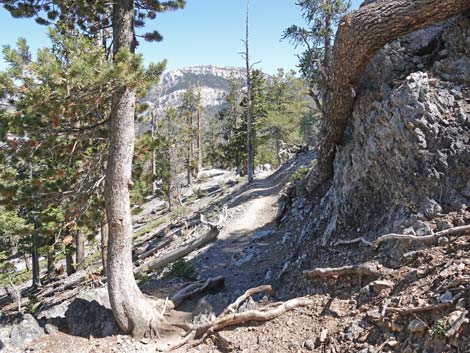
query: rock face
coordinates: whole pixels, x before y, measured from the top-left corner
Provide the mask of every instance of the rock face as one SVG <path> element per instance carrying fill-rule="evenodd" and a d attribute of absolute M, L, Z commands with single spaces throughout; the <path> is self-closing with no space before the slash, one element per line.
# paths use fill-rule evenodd
<path fill-rule="evenodd" d="M 303 269 L 327 265 L 345 265 L 346 259 L 335 258 L 334 253 L 325 251 L 336 241 L 363 237 L 370 241 L 388 232 L 421 235 L 454 226 L 444 215 L 452 212 L 463 216 L 455 225 L 468 223 L 467 211 L 470 200 L 470 61 L 470 22 L 468 15 L 454 18 L 442 24 L 412 33 L 387 45 L 372 59 L 362 80 L 352 116 L 345 132 L 342 145 L 338 147 L 334 164 L 335 173 L 325 195 L 315 201 L 299 227 L 300 220 L 296 216 L 297 210 L 292 206 L 285 216 L 287 225 L 299 228 L 295 237 L 286 245 L 286 261 L 292 274 L 277 282 L 278 290 L 286 292 L 307 289 L 297 275 Z M 391 267 L 398 265 L 402 255 L 409 250 L 407 246 L 397 245 L 387 260 Z M 355 257 L 347 260 L 359 262 L 365 261 L 365 252 L 350 250 Z M 302 194 L 293 199 L 292 205 L 304 200 Z"/>
<path fill-rule="evenodd" d="M 169 107 L 178 105 L 181 96 L 190 85 L 199 86 L 201 90 L 202 104 L 207 114 L 211 115 L 218 111 L 225 94 L 229 91 L 230 85 L 230 80 L 239 80 L 244 78 L 244 72 L 243 68 L 227 67 L 203 66 L 190 67 L 178 69 L 164 73 L 161 82 L 150 90 L 147 96 L 143 101 L 149 105 L 152 112 L 158 117 L 163 117 Z M 138 127 L 140 131 L 145 131 L 151 128 L 148 124 L 144 124 Z"/>
<path fill-rule="evenodd" d="M 322 234 L 326 243 L 331 237 L 352 235 L 357 229 L 373 238 L 388 231 L 400 231 L 404 221 L 414 214 L 423 219 L 437 212 L 448 212 L 468 204 L 469 199 L 465 192 L 470 176 L 470 57 L 467 52 L 470 45 L 470 27 L 468 18 L 460 17 L 442 25 L 415 32 L 388 45 L 372 60 L 365 75 L 350 125 L 347 129 L 343 146 L 339 148 L 335 162 L 335 174 L 332 186 L 322 201 L 323 215 L 328 221 L 327 231 Z"/>
<path fill-rule="evenodd" d="M 17 318 L 13 322 L 5 323 L 1 323 L 0 328 L 0 352 L 9 347 L 19 347 L 30 342 L 34 339 L 44 335 L 44 331 L 39 325 L 35 318 L 31 314 L 26 314 Z"/>
<path fill-rule="evenodd" d="M 121 333 L 114 319 L 109 301 L 108 293 L 106 287 L 102 287 L 85 292 L 76 297 L 70 304 L 65 314 L 65 318 L 69 333 L 76 336 L 87 337 L 91 336 L 96 337 L 105 337 L 111 335 Z"/>

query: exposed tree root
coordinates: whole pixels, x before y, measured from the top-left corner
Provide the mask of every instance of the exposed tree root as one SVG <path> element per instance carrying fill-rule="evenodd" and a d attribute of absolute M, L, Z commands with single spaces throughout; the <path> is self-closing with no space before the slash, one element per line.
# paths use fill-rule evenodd
<path fill-rule="evenodd" d="M 302 273 L 305 278 L 314 278 L 318 277 L 323 278 L 345 276 L 345 275 L 360 276 L 374 276 L 378 277 L 382 274 L 377 265 L 372 263 L 364 263 L 366 264 L 353 265 L 334 268 L 316 268 L 312 270 L 307 270 Z"/>
<path fill-rule="evenodd" d="M 412 241 L 424 243 L 429 244 L 435 243 L 440 237 L 448 235 L 452 235 L 468 231 L 470 231 L 470 225 L 465 225 L 444 230 L 433 234 L 421 236 L 398 234 L 392 233 L 381 236 L 371 243 L 374 248 L 378 248 L 383 242 L 390 240 L 407 241 Z"/>
<path fill-rule="evenodd" d="M 205 281 L 200 281 L 190 284 L 179 291 L 170 297 L 167 307 L 170 311 L 180 305 L 183 301 L 196 295 L 205 292 L 221 288 L 224 284 L 225 279 L 221 276 L 217 276 L 219 277 L 210 278 Z"/>
<path fill-rule="evenodd" d="M 201 337 L 196 341 L 194 342 L 193 346 L 196 346 L 203 342 L 210 335 L 227 327 L 243 324 L 254 321 L 258 321 L 262 322 L 271 320 L 281 315 L 298 307 L 307 306 L 313 304 L 313 300 L 306 298 L 295 298 L 282 303 L 275 303 L 278 305 L 271 309 L 266 311 L 260 310 L 250 310 L 245 312 L 222 315 L 209 325 L 197 329 L 195 337 Z"/>
<path fill-rule="evenodd" d="M 360 243 L 360 242 L 368 246 L 372 247 L 372 242 L 368 241 L 363 237 L 359 237 L 351 240 L 340 240 L 336 242 L 333 244 L 334 246 L 345 245 L 349 245 L 353 244 Z"/>

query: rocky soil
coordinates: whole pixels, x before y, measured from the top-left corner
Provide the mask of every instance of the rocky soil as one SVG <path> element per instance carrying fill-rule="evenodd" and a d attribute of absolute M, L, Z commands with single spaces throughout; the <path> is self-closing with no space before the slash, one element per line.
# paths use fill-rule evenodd
<path fill-rule="evenodd" d="M 286 185 L 292 173 L 301 165 L 308 165 L 315 154 L 311 152 L 295 158 L 271 175 L 257 180 L 253 185 L 229 184 L 209 197 L 195 201 L 188 190 L 187 200 L 193 209 L 215 220 L 226 205 L 228 214 L 217 240 L 187 256 L 199 280 L 223 275 L 224 287 L 193 297 L 165 315 L 169 322 L 190 325 L 204 325 L 215 321 L 224 309 L 246 290 L 264 284 L 272 284 L 273 293 L 261 293 L 241 303 L 234 314 L 251 313 L 275 307 L 273 303 L 301 297 L 308 300 L 308 305 L 296 307 L 270 321 L 239 324 L 220 330 L 198 345 L 186 344 L 178 352 L 316 352 L 329 353 L 350 352 L 371 353 L 388 352 L 417 353 L 470 352 L 470 233 L 467 227 L 470 223 L 470 44 L 470 22 L 467 15 L 440 25 L 414 33 L 386 46 L 369 65 L 343 145 L 339 148 L 335 162 L 335 176 L 323 197 L 312 200 L 304 194 L 301 182 Z M 161 340 L 146 339 L 139 341 L 115 334 L 107 303 L 99 300 L 101 289 L 90 289 L 91 296 L 80 287 L 64 303 L 42 309 L 39 321 L 27 315 L 0 329 L 8 331 L 9 339 L 30 332 L 27 345 L 15 350 L 23 352 L 152 352 L 166 348 L 182 339 L 182 334 L 162 332 Z M 177 239 L 157 253 L 167 253 L 197 237 L 202 228 L 183 227 L 176 220 L 172 229 L 163 224 L 136 239 L 135 259 L 140 266 L 160 255 L 153 255 L 145 259 L 142 255 L 175 235 L 169 230 L 177 229 Z M 140 283 L 144 293 L 159 298 L 166 298 L 194 279 L 165 277 L 162 272 L 152 272 Z M 71 335 L 70 302 L 80 299 L 76 321 L 85 327 L 95 327 L 93 332 L 73 331 L 84 338 Z M 151 206 L 136 218 L 141 228 L 160 214 Z M 409 237 L 374 243 L 380 235 L 395 232 Z M 65 327 L 51 319 L 65 316 Z M 93 307 L 97 309 L 87 313 L 87 322 L 80 314 Z M 304 270 L 321 269 L 307 276 Z M 42 337 L 43 328 L 51 334 Z M 195 219 L 190 214 L 185 223 Z"/>

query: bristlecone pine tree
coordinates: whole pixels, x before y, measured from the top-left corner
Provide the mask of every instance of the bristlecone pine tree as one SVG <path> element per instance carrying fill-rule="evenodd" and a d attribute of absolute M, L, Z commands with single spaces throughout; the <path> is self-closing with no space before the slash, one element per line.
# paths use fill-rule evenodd
<path fill-rule="evenodd" d="M 156 335 L 160 321 L 160 315 L 152 303 L 145 298 L 136 284 L 133 273 L 131 252 L 132 232 L 129 192 L 131 181 L 132 162 L 134 145 L 134 119 L 138 84 L 130 80 L 124 80 L 125 84 L 113 92 L 112 103 L 113 108 L 110 119 L 110 141 L 106 176 L 105 197 L 106 211 L 109 231 L 107 272 L 108 276 L 108 288 L 113 314 L 122 331 L 137 337 L 148 335 Z M 101 31 L 112 26 L 113 57 L 116 65 L 133 67 L 136 59 L 133 54 L 138 43 L 135 28 L 143 26 L 145 19 L 154 19 L 158 12 L 185 7 L 185 0 L 166 1 L 118 0 L 111 2 L 101 0 L 95 1 L 92 6 L 87 2 L 76 0 L 0 0 L 11 14 L 17 17 L 34 17 L 41 23 L 57 22 L 61 27 L 78 28 L 84 33 L 99 38 Z M 158 32 L 144 34 L 144 39 L 153 40 L 163 39 Z M 43 13 L 47 13 L 47 19 L 40 17 Z"/>
<path fill-rule="evenodd" d="M 328 84 L 324 106 L 325 116 L 321 124 L 321 132 L 318 163 L 316 168 L 307 175 L 307 190 L 313 192 L 322 184 L 333 176 L 333 163 L 337 146 L 341 143 L 345 127 L 352 114 L 354 104 L 359 87 L 359 83 L 366 67 L 373 55 L 386 44 L 398 38 L 411 32 L 434 24 L 470 10 L 470 1 L 466 0 L 380 0 L 362 7 L 341 19 L 335 40 L 330 68 L 328 74 Z"/>

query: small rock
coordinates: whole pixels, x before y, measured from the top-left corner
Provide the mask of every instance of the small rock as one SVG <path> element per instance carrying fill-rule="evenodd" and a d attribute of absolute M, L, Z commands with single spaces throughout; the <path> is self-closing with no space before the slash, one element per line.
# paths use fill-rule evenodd
<path fill-rule="evenodd" d="M 446 292 L 442 294 L 439 298 L 439 300 L 440 302 L 445 304 L 447 303 L 451 303 L 453 300 L 453 296 L 451 292 L 450 291 L 446 291 Z"/>
<path fill-rule="evenodd" d="M 59 329 L 54 325 L 49 323 L 45 325 L 44 328 L 45 333 L 49 334 L 50 335 L 59 332 Z"/>
<path fill-rule="evenodd" d="M 449 243 L 449 238 L 448 238 L 444 236 L 438 238 L 438 244 L 439 246 L 443 246 Z"/>
<path fill-rule="evenodd" d="M 149 342 L 150 342 L 148 338 L 144 338 L 139 341 L 143 344 L 149 344 Z"/>
<path fill-rule="evenodd" d="M 428 224 L 424 222 L 419 220 L 413 225 L 413 229 L 416 231 L 416 235 L 421 236 L 426 235 L 431 233 L 431 229 Z"/>
<path fill-rule="evenodd" d="M 464 219 L 462 218 L 458 218 L 455 222 L 456 226 L 462 226 L 466 225 L 466 223 Z"/>
<path fill-rule="evenodd" d="M 397 341 L 393 339 L 391 341 L 390 339 L 387 343 L 391 348 L 392 346 L 392 348 L 397 346 L 398 345 L 398 341 Z"/>
<path fill-rule="evenodd" d="M 321 331 L 319 339 L 322 344 L 326 343 L 326 342 L 328 338 L 328 333 L 329 333 L 328 329 L 325 328 Z"/>
<path fill-rule="evenodd" d="M 374 289 L 374 291 L 379 292 L 385 289 L 389 288 L 393 288 L 395 284 L 393 281 L 385 280 L 377 280 L 370 283 L 370 284 Z"/>
<path fill-rule="evenodd" d="M 444 230 L 452 228 L 453 226 L 451 222 L 447 220 L 440 220 L 438 221 L 437 222 L 437 226 L 439 230 Z"/>
<path fill-rule="evenodd" d="M 306 340 L 303 345 L 305 349 L 310 350 L 308 351 L 313 351 L 315 348 L 315 344 L 314 340 L 308 339 L 310 340 Z"/>
<path fill-rule="evenodd" d="M 424 332 L 426 328 L 425 324 L 419 320 L 415 319 L 411 321 L 408 326 L 408 330 L 412 333 L 416 334 Z"/>

